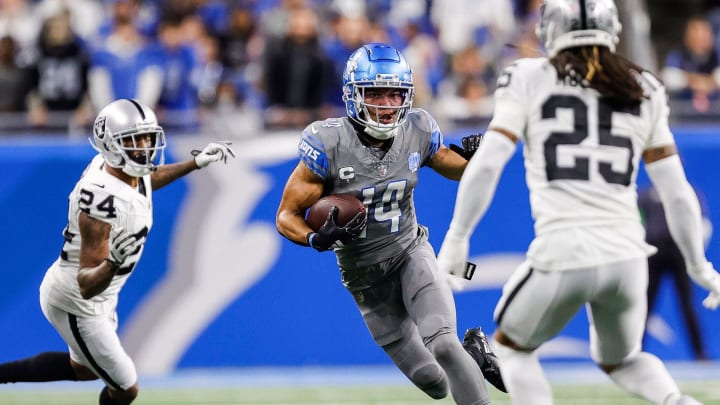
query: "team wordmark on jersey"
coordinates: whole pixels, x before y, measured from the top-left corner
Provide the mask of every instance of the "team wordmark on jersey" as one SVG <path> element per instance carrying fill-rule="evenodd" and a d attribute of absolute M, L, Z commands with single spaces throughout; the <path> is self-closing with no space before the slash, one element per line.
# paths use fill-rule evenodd
<path fill-rule="evenodd" d="M 299 149 L 303 152 L 309 157 L 314 160 L 317 160 L 318 157 L 320 152 L 311 145 L 308 143 L 303 139 L 299 145 Z"/>

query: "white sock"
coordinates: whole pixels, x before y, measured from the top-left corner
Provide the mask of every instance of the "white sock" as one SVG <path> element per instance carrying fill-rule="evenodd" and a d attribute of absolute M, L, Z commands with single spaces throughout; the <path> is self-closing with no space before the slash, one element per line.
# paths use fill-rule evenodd
<path fill-rule="evenodd" d="M 664 400 L 663 405 L 703 405 L 702 403 L 691 397 L 686 395 L 678 394 L 670 394 L 672 395 Z"/>
<path fill-rule="evenodd" d="M 517 351 L 494 340 L 493 347 L 499 361 L 503 380 L 510 396 L 514 404 L 533 405 L 547 405 L 553 403 L 551 387 L 545 376 L 537 356 L 534 352 L 532 353 Z"/>
<path fill-rule="evenodd" d="M 670 398 L 675 394 L 679 395 L 680 391 L 677 385 L 660 359 L 650 353 L 644 352 L 639 352 L 638 354 L 625 360 L 622 365 L 609 374 L 610 378 L 619 386 L 629 392 L 639 396 L 658 405 L 662 405 L 666 399 Z"/>

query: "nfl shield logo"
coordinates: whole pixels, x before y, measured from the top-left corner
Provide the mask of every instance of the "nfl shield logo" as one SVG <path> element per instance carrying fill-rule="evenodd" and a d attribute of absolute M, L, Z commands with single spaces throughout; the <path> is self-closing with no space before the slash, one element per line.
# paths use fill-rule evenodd
<path fill-rule="evenodd" d="M 385 177 L 387 174 L 388 167 L 384 164 L 379 164 L 378 167 L 378 172 L 381 177 Z"/>
<path fill-rule="evenodd" d="M 415 173 L 418 169 L 420 164 L 420 156 L 418 152 L 413 152 L 415 153 L 410 154 L 408 158 L 408 166 L 411 173 Z"/>

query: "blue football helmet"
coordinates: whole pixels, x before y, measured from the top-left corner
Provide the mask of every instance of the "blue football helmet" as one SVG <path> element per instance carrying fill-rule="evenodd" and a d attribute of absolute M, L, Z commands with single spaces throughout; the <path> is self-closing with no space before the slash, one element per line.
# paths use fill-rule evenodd
<path fill-rule="evenodd" d="M 545 0 L 541 6 L 540 17 L 536 26 L 536 34 L 541 43 L 545 46 L 549 57 L 554 57 L 560 50 L 573 47 L 592 45 L 604 46 L 614 52 L 622 27 L 619 21 L 617 10 L 613 0 Z"/>
<path fill-rule="evenodd" d="M 383 140 L 392 138 L 397 132 L 397 128 L 406 120 L 408 112 L 411 108 L 414 94 L 414 86 L 411 68 L 399 51 L 388 45 L 380 43 L 372 43 L 365 45 L 353 52 L 347 61 L 343 76 L 343 100 L 345 104 L 347 115 L 353 120 L 363 125 L 367 128 L 366 132 L 377 139 Z M 369 88 L 397 88 L 403 90 L 403 103 L 398 107 L 375 106 L 365 102 L 365 91 Z M 394 108 L 398 110 L 394 122 L 386 124 L 381 123 L 378 116 L 372 117 L 368 107 Z"/>

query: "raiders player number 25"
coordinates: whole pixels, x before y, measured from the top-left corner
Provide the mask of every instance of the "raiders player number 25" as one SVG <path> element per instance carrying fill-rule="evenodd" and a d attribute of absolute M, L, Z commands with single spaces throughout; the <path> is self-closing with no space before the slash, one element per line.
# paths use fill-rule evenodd
<path fill-rule="evenodd" d="M 669 108 L 664 86 L 650 73 L 614 52 L 621 26 L 613 0 L 545 0 L 536 32 L 547 50 L 547 57 L 521 59 L 507 67 L 499 78 L 495 98 L 495 111 L 485 137 L 460 182 L 453 218 L 438 256 L 441 269 L 452 277 L 462 271 L 469 252 L 469 237 L 491 202 L 502 171 L 521 140 L 535 233 L 526 260 L 507 281 L 493 315 L 498 326 L 494 336 L 504 378 L 514 404 L 552 404 L 552 391 L 534 351 L 561 332 L 576 313 L 587 306 L 590 319 L 590 351 L 595 362 L 621 387 L 656 404 L 698 404 L 695 400 L 682 394 L 657 356 L 641 351 L 647 310 L 646 291 L 648 280 L 647 257 L 657 249 L 647 244 L 637 205 L 636 179 L 641 159 L 665 206 L 668 225 L 687 264 L 689 275 L 710 293 L 703 304 L 714 310 L 720 303 L 720 276 L 705 258 L 699 203 L 685 176 L 668 123 Z"/>

